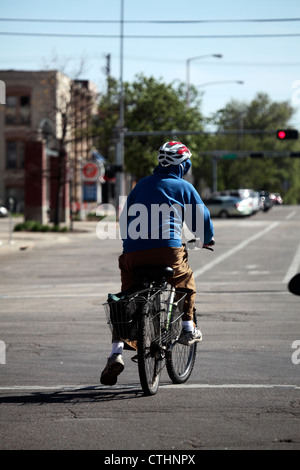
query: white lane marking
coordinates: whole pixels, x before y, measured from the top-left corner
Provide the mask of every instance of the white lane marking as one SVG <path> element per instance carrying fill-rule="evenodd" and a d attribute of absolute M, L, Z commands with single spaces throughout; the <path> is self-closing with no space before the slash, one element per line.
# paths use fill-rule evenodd
<path fill-rule="evenodd" d="M 287 220 L 289 220 L 294 217 L 297 213 L 296 211 L 293 211 L 289 213 L 285 218 Z"/>
<path fill-rule="evenodd" d="M 0 300 L 32 299 L 55 298 L 87 298 L 89 297 L 98 298 L 101 302 L 105 296 L 106 300 L 108 290 L 102 293 L 100 292 L 96 294 L 92 293 L 57 294 L 23 294 L 18 295 L 8 294 L 0 294 Z M 247 281 L 243 282 L 239 282 L 239 287 L 243 291 L 235 290 L 234 295 L 245 295 L 245 289 L 247 290 L 247 294 L 251 294 L 254 290 L 256 295 L 272 294 L 273 295 L 290 294 L 289 292 L 284 290 L 272 291 L 271 287 L 277 285 L 282 289 L 283 281 L 267 281 L 271 288 L 261 287 L 257 288 L 257 281 Z M 228 292 L 224 291 L 204 291 L 206 285 L 211 287 L 211 283 L 202 283 L 202 294 L 209 295 L 232 295 L 232 291 Z M 214 282 L 212 286 L 216 287 L 225 286 L 229 288 L 231 286 L 237 286 L 237 282 L 235 280 L 230 282 Z"/>
<path fill-rule="evenodd" d="M 0 293 L 0 299 L 31 299 L 54 298 L 77 298 L 92 297 L 101 298 L 108 295 L 106 294 L 109 292 L 119 291 L 120 287 L 119 283 L 106 283 L 108 284 L 95 285 L 94 292 L 78 292 L 80 288 L 84 291 L 85 286 L 81 284 L 70 285 L 68 284 L 58 286 L 66 291 L 69 291 L 73 287 L 78 288 L 73 291 L 69 293 L 59 293 L 57 290 L 57 286 L 30 286 L 31 293 L 24 293 L 17 294 L 11 293 Z M 51 287 L 51 293 L 36 293 L 39 289 Z M 89 285 L 88 288 L 90 289 L 94 285 Z"/>
<path fill-rule="evenodd" d="M 266 271 L 252 270 L 254 271 L 249 271 L 248 274 L 251 275 L 259 276 L 268 275 L 270 274 L 270 271 Z"/>
<path fill-rule="evenodd" d="M 299 272 L 300 260 L 300 243 L 290 266 L 282 282 L 286 284 L 288 283 L 293 276 Z"/>
<path fill-rule="evenodd" d="M 21 386 L 23 385 L 15 386 L 0 386 L 0 392 L 36 391 L 59 391 L 64 392 L 71 391 L 92 391 L 103 390 L 118 391 L 141 388 L 139 384 L 120 384 L 117 386 L 109 387 L 111 386 L 93 385 L 55 385 L 49 386 L 43 385 Z M 230 384 L 224 383 L 226 384 L 162 384 L 158 387 L 161 389 L 173 389 L 173 390 L 185 388 L 186 389 L 296 389 L 296 390 L 300 389 L 300 385 L 292 384 L 254 384 L 244 383 Z"/>
<path fill-rule="evenodd" d="M 0 298 L 5 299 L 22 299 L 31 298 L 35 299 L 46 298 L 68 298 L 89 297 L 94 297 L 101 298 L 101 293 L 85 293 L 59 294 L 53 293 L 55 294 L 43 294 L 13 295 L 8 295 L 4 294 L 2 296 L 0 293 Z M 103 293 L 102 296 L 107 294 Z"/>
<path fill-rule="evenodd" d="M 271 223 L 272 224 L 259 232 L 243 241 L 238 245 L 232 248 L 201 268 L 194 271 L 194 277 L 195 279 L 207 271 L 211 269 L 226 259 L 244 248 L 249 244 L 261 237 L 279 225 L 279 221 Z"/>
<path fill-rule="evenodd" d="M 262 295 L 272 295 L 270 296 L 279 295 L 290 295 L 290 292 L 287 290 L 274 291 L 270 290 L 251 290 L 247 289 L 247 292 L 243 291 L 242 292 L 238 291 L 222 292 L 218 291 L 218 292 L 214 291 L 214 292 L 203 291 L 202 289 L 201 294 L 201 295 L 210 296 L 208 295 L 214 296 L 218 295 L 225 296 L 223 295 L 234 296 L 239 296 L 253 295 L 254 292 L 256 297 Z M 282 283 L 279 284 L 282 285 Z"/>
<path fill-rule="evenodd" d="M 161 385 L 160 388 L 180 388 L 203 389 L 276 389 L 280 388 L 287 389 L 300 389 L 300 385 L 284 384 L 177 384 L 175 385 Z"/>

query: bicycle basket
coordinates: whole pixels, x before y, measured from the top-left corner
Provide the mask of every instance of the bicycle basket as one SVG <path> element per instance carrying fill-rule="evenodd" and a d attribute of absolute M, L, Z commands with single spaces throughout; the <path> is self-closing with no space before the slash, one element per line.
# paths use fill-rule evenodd
<path fill-rule="evenodd" d="M 142 311 L 145 301 L 144 297 L 125 297 L 109 294 L 107 302 L 103 304 L 108 322 L 108 325 L 114 336 L 125 341 L 127 340 L 132 341 L 137 339 L 137 322 L 139 315 Z"/>

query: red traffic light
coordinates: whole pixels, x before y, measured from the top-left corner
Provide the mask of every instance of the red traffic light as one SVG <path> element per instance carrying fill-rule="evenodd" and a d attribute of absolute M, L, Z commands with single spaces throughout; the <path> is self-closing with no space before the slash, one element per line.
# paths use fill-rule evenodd
<path fill-rule="evenodd" d="M 277 131 L 277 138 L 281 140 L 290 139 L 298 139 L 298 131 L 293 129 L 282 129 Z"/>
<path fill-rule="evenodd" d="M 277 134 L 279 139 L 283 139 L 287 136 L 286 135 L 285 131 L 278 131 L 278 132 Z"/>

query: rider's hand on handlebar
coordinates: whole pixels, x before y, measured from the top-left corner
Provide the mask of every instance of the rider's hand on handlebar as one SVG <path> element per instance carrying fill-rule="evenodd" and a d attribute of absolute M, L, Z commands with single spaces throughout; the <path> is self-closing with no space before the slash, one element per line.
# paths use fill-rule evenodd
<path fill-rule="evenodd" d="M 200 249 L 205 248 L 211 251 L 214 251 L 212 247 L 215 243 L 214 238 L 212 238 L 212 239 L 209 243 L 205 244 L 201 244 L 203 243 L 199 240 L 201 239 L 195 239 L 189 240 L 186 244 L 186 248 L 189 250 L 196 250 Z"/>

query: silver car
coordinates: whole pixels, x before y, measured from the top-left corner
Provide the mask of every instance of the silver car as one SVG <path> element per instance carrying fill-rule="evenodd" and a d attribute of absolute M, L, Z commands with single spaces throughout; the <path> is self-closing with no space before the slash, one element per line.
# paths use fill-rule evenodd
<path fill-rule="evenodd" d="M 239 197 L 229 196 L 216 196 L 203 202 L 209 210 L 212 217 L 217 217 L 226 218 L 236 216 L 248 216 L 252 214 L 253 210 L 251 200 Z"/>
<path fill-rule="evenodd" d="M 223 191 L 219 194 L 223 195 L 227 195 L 244 199 L 249 199 L 250 203 L 252 203 L 252 212 L 255 213 L 263 209 L 262 204 L 262 202 L 260 196 L 258 192 L 253 190 L 254 189 L 238 189 L 236 190 L 231 190 Z"/>

